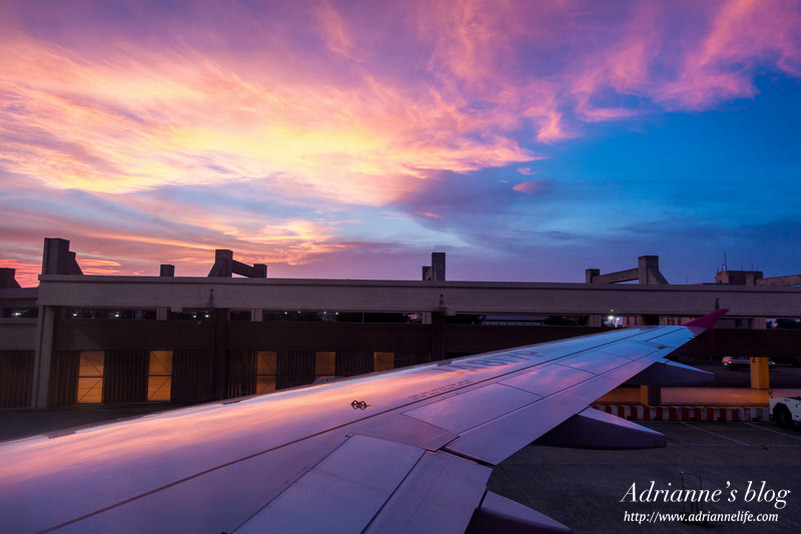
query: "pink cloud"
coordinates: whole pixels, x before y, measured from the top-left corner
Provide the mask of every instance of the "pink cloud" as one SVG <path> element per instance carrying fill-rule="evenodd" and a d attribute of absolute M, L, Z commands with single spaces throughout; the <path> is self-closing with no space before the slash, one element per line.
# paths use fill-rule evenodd
<path fill-rule="evenodd" d="M 19 35 L 3 44 L 10 52 L 1 61 L 0 88 L 21 104 L 5 114 L 5 134 L 12 146 L 6 167 L 14 173 L 34 176 L 52 186 L 111 193 L 153 188 L 167 184 L 184 185 L 260 179 L 273 174 L 292 178 L 289 183 L 273 180 L 273 188 L 309 186 L 314 195 L 351 203 L 381 205 L 407 193 L 430 169 L 466 172 L 535 159 L 533 154 L 521 148 L 514 139 L 493 131 L 493 117 L 472 118 L 435 93 L 423 94 L 414 87 L 392 86 L 365 73 L 341 86 L 286 79 L 276 87 L 267 72 L 239 71 L 238 60 L 204 55 L 200 50 L 156 52 L 139 47 L 133 60 L 113 48 L 105 48 L 103 58 L 78 57 L 71 51 Z M 58 146 L 48 142 L 49 137 L 59 139 Z M 229 172 L 223 176 L 215 168 L 226 168 Z"/>
<path fill-rule="evenodd" d="M 444 218 L 443 216 L 436 213 L 425 211 L 427 212 L 418 212 L 418 215 L 431 219 L 439 220 L 443 220 Z"/>
<path fill-rule="evenodd" d="M 673 108 L 703 109 L 722 101 L 734 98 L 753 97 L 756 91 L 752 80 L 759 67 L 772 67 L 792 76 L 801 75 L 801 7 L 797 2 L 738 0 L 719 5 L 719 9 L 710 15 L 708 32 L 700 36 L 697 47 L 686 54 L 679 66 L 678 76 L 654 91 L 656 98 L 665 102 Z"/>
<path fill-rule="evenodd" d="M 543 192 L 546 186 L 545 181 L 528 181 L 517 184 L 512 189 L 518 192 L 531 195 L 536 194 Z"/>

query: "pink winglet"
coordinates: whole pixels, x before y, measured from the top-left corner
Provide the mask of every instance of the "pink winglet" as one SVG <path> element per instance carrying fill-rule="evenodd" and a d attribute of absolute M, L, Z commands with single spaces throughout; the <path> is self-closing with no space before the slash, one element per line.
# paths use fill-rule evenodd
<path fill-rule="evenodd" d="M 716 322 L 730 310 L 725 308 L 714 311 L 714 312 L 695 319 L 683 324 L 682 326 L 688 327 L 694 330 L 697 329 L 704 330 L 713 328 Z"/>

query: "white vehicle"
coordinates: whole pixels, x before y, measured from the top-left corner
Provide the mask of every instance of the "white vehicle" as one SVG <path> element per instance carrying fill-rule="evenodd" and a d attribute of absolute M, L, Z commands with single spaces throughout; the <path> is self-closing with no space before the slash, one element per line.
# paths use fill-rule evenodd
<path fill-rule="evenodd" d="M 749 357 L 726 356 L 722 358 L 722 365 L 727 368 L 731 369 L 735 369 L 746 370 L 750 369 L 751 363 L 751 358 Z M 770 359 L 768 362 L 769 369 L 775 368 L 776 364 L 774 360 Z"/>
<path fill-rule="evenodd" d="M 777 425 L 784 428 L 788 428 L 793 426 L 797 427 L 801 427 L 801 396 L 783 397 L 771 398 L 769 401 L 770 412 Z"/>

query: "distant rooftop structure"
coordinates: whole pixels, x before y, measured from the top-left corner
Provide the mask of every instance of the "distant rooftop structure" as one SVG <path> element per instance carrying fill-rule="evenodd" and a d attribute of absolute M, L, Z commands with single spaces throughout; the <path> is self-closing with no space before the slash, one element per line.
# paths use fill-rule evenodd
<path fill-rule="evenodd" d="M 600 274 L 600 269 L 592 268 L 585 270 L 585 282 L 588 284 L 613 284 L 623 282 L 636 281 L 640 284 L 668 285 L 668 282 L 659 270 L 659 257 L 654 255 L 647 255 L 638 257 L 638 267 L 630 269 L 604 274 Z"/>
<path fill-rule="evenodd" d="M 788 287 L 801 285 L 801 275 L 794 275 L 766 278 L 764 278 L 763 272 L 754 270 L 746 271 L 724 270 L 716 273 L 715 279 L 715 283 L 720 284 L 754 286 Z"/>
<path fill-rule="evenodd" d="M 16 280 L 15 276 L 16 270 L 12 268 L 0 268 L 0 289 L 20 288 L 20 284 Z"/>

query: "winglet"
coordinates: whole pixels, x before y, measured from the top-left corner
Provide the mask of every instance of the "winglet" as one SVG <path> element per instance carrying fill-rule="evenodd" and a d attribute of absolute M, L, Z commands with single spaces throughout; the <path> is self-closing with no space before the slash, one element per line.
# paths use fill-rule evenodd
<path fill-rule="evenodd" d="M 688 327 L 694 330 L 696 329 L 703 330 L 711 329 L 719 319 L 729 311 L 729 309 L 725 308 L 714 311 L 714 312 L 695 319 L 683 324 L 682 326 Z"/>

